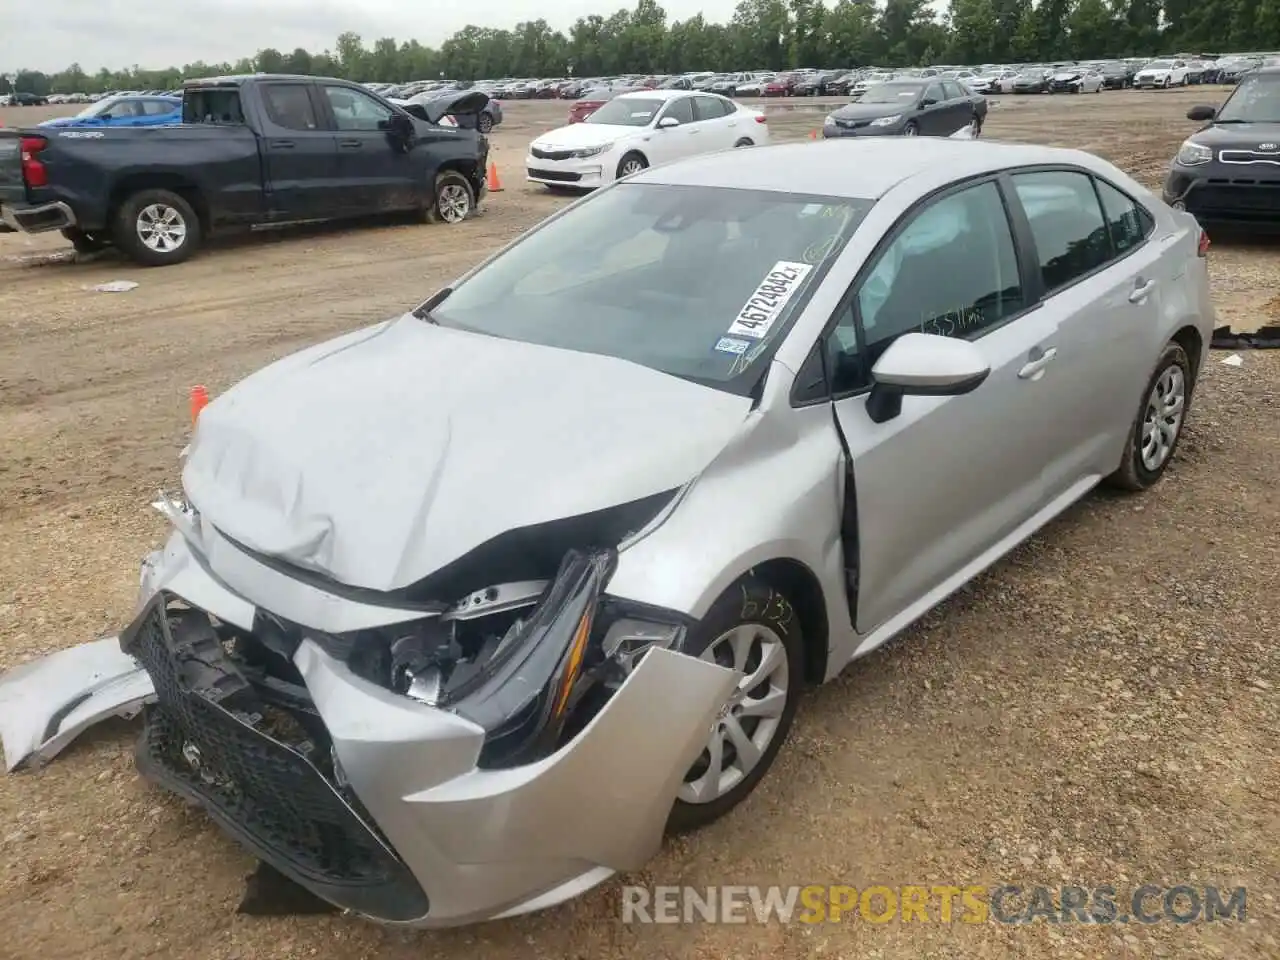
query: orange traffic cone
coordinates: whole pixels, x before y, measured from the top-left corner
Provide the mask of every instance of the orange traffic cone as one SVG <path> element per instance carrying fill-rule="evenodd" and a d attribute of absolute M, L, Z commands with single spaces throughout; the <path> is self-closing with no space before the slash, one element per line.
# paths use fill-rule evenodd
<path fill-rule="evenodd" d="M 205 386 L 201 385 L 196 385 L 191 388 L 190 395 L 190 406 L 192 427 L 194 428 L 201 412 L 208 403 L 209 399 L 208 392 Z"/>
<path fill-rule="evenodd" d="M 809 139 L 814 140 L 818 139 L 818 131 L 815 129 L 811 129 L 809 136 Z"/>
<path fill-rule="evenodd" d="M 502 192 L 504 189 L 501 183 L 495 162 L 490 162 L 488 169 L 487 182 L 487 190 L 490 192 Z"/>

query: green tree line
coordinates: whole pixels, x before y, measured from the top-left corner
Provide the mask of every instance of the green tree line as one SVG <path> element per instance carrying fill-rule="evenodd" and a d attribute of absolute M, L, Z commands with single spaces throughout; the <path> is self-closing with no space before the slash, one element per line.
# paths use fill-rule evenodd
<path fill-rule="evenodd" d="M 509 30 L 468 25 L 434 49 L 413 40 L 378 39 L 369 47 L 354 32 L 339 35 L 333 49 L 322 51 L 264 49 L 235 63 L 196 63 L 86 72 L 79 63 L 52 74 L 22 68 L 12 82 L 0 75 L 0 93 L 15 89 L 40 94 L 176 87 L 185 78 L 257 71 L 336 76 L 362 81 L 400 82 L 414 79 L 594 76 L 627 73 L 672 73 L 696 70 L 782 69 L 792 67 L 906 66 L 934 62 L 966 64 L 1153 55 L 1177 50 L 1222 51 L 1280 48 L 1280 0 L 951 0 L 946 15 L 937 16 L 925 0 L 885 0 L 882 6 L 863 0 L 742 0 L 729 23 L 711 23 L 700 15 L 672 22 L 656 0 L 638 0 L 634 8 L 578 19 L 567 32 L 553 30 L 544 19 L 525 20 Z"/>

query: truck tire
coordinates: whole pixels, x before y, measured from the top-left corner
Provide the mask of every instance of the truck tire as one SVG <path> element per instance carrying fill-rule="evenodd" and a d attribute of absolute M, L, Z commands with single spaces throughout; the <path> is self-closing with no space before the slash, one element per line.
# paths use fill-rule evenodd
<path fill-rule="evenodd" d="M 128 196 L 115 212 L 112 231 L 115 244 L 131 259 L 144 266 L 165 266 L 183 262 L 196 252 L 202 239 L 202 226 L 193 208 L 181 195 L 165 189 L 146 189 Z"/>
<path fill-rule="evenodd" d="M 434 223 L 445 223 L 454 224 L 462 222 L 471 216 L 475 209 L 475 192 L 471 184 L 463 174 L 455 170 L 446 170 L 437 175 L 431 205 L 427 212 L 427 221 Z"/>

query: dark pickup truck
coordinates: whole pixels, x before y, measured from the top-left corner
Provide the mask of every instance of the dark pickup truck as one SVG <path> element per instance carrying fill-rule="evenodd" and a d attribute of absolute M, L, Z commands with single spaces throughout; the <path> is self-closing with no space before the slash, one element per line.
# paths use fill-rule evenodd
<path fill-rule="evenodd" d="M 58 128 L 0 129 L 0 230 L 32 232 L 59 230 L 83 253 L 113 244 L 142 265 L 168 265 L 186 260 L 212 231 L 237 227 L 362 216 L 393 211 L 414 211 L 429 221 L 460 222 L 472 214 L 485 190 L 489 140 L 475 130 L 439 124 L 442 117 L 478 113 L 489 100 L 483 92 L 467 91 L 432 103 L 416 117 L 361 86 L 342 80 L 301 76 L 257 75 L 194 80 L 184 84 L 182 123 L 149 128 Z"/>

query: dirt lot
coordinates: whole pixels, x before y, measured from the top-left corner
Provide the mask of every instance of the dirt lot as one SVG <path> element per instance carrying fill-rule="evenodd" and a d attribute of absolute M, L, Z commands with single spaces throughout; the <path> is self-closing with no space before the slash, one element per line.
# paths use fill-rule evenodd
<path fill-rule="evenodd" d="M 1280 791 L 1276 572 L 1280 570 L 1280 357 L 1263 351 L 1230 368 L 1215 353 L 1169 480 L 1144 498 L 1092 497 L 902 638 L 808 699 L 776 770 L 742 809 L 713 828 L 668 847 L 636 883 L 1058 884 L 1247 884 L 1248 923 L 1105 927 L 845 923 L 838 926 L 622 926 L 615 884 L 547 914 L 444 934 L 405 934 L 338 917 L 255 920 L 233 914 L 250 862 L 200 815 L 142 783 L 133 770 L 130 726 L 106 726 L 42 771 L 0 779 L 0 958 L 126 958 L 514 958 L 1067 957 L 1279 957 Z M 340 331 L 400 313 L 564 202 L 521 180 L 526 142 L 563 117 L 563 105 L 513 104 L 494 141 L 505 191 L 490 198 L 484 216 L 455 228 L 398 224 L 298 230 L 217 245 L 182 267 L 145 271 L 111 257 L 76 265 L 59 238 L 0 237 L 0 667 L 115 630 L 130 614 L 140 557 L 163 533 L 146 502 L 159 486 L 174 487 L 191 383 L 216 392 L 269 360 Z M 1009 98 L 992 110 L 987 135 L 1093 149 L 1154 186 L 1189 124 L 1182 113 L 1204 93 L 1122 93 L 1080 98 Z M 1280 320 L 1280 247 L 1215 244 L 1211 260 L 1220 317 L 1241 329 Z M 823 116 L 817 111 L 773 114 L 774 137 L 802 138 Z M 115 278 L 139 282 L 131 293 L 107 296 L 85 288 Z M 26 124 L 48 113 L 0 109 L 0 124 Z"/>

